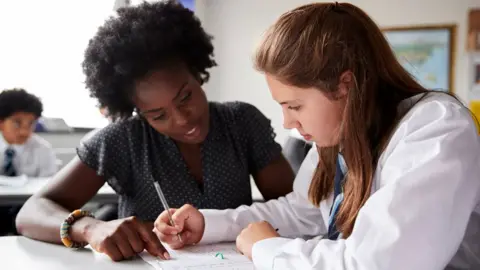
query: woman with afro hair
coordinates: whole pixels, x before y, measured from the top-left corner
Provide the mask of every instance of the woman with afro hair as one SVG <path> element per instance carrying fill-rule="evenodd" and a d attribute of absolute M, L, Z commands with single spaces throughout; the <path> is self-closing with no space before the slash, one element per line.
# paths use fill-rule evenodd
<path fill-rule="evenodd" d="M 159 183 L 171 208 L 188 203 L 200 208 L 225 209 L 252 204 L 250 175 L 266 200 L 281 197 L 292 191 L 294 174 L 274 139 L 275 135 L 268 119 L 255 106 L 240 102 L 218 103 L 208 101 L 201 85 L 209 79 L 209 68 L 214 67 L 212 39 L 203 29 L 199 21 L 191 11 L 174 1 L 160 1 L 119 9 L 116 16 L 107 20 L 90 41 L 85 53 L 83 68 L 90 93 L 115 121 L 81 144 L 78 149 L 78 156 L 65 168 L 40 192 L 29 199 L 17 217 L 17 228 L 20 233 L 30 238 L 77 247 L 89 243 L 95 250 L 105 253 L 114 260 L 123 260 L 145 250 L 156 256 L 169 257 L 153 232 L 153 222 L 164 209 L 152 183 Z M 69 222 L 75 220 L 63 235 L 65 239 L 60 238 L 59 227 L 72 211 L 79 209 L 95 195 L 106 181 L 119 196 L 119 220 L 101 221 L 92 217 L 70 218 Z"/>

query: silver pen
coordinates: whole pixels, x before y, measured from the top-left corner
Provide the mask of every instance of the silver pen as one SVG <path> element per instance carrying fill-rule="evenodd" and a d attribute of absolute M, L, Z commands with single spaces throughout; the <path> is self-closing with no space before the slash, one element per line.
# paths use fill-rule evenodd
<path fill-rule="evenodd" d="M 158 195 L 162 203 L 164 208 L 167 212 L 169 217 L 170 223 L 172 226 L 176 226 L 173 220 L 172 216 L 170 212 L 170 209 L 167 202 L 162 190 L 158 182 L 155 181 L 153 182 Z M 179 240 L 183 243 L 180 233 L 177 234 Z"/>

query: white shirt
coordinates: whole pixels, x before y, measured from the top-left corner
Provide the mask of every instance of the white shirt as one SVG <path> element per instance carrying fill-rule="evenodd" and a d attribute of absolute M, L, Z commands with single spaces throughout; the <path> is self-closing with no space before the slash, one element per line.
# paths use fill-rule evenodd
<path fill-rule="evenodd" d="M 410 110 L 402 120 L 379 160 L 374 177 L 374 185 L 371 196 L 359 212 L 351 237 L 334 241 L 322 237 L 327 233 L 329 215 L 333 194 L 316 209 L 308 200 L 308 189 L 319 158 L 314 146 L 302 165 L 295 181 L 293 192 L 277 200 L 226 210 L 202 210 L 205 217 L 205 232 L 201 242 L 206 243 L 224 241 L 234 241 L 237 235 L 251 222 L 266 220 L 278 229 L 282 237 L 266 239 L 254 244 L 252 254 L 256 269 L 311 269 L 334 270 L 346 269 L 379 270 L 432 270 L 449 269 L 480 269 L 480 140 L 470 113 L 456 100 L 446 95 L 432 94 L 422 100 Z"/>
<path fill-rule="evenodd" d="M 50 144 L 45 140 L 36 134 L 32 134 L 30 138 L 22 145 L 13 144 L 15 145 L 9 145 L 0 132 L 0 170 L 3 175 L 3 166 L 5 158 L 5 151 L 8 147 L 12 147 L 15 151 L 13 163 L 18 175 L 25 175 L 29 177 L 48 177 L 54 175 L 57 171 L 56 156 Z"/>

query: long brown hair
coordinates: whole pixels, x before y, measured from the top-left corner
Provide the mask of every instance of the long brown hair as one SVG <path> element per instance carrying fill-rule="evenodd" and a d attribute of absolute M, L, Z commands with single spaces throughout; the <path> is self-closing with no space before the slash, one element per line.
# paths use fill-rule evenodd
<path fill-rule="evenodd" d="M 338 88 L 340 75 L 348 70 L 353 74 L 355 83 L 348 93 L 343 119 L 343 129 L 340 139 L 342 146 L 342 153 L 348 167 L 344 189 L 344 199 L 337 218 L 337 227 L 346 239 L 351 234 L 358 212 L 370 196 L 374 173 L 378 159 L 400 118 L 404 116 L 398 114 L 397 108 L 402 100 L 427 91 L 405 70 L 397 60 L 382 32 L 372 19 L 361 9 L 349 3 L 313 3 L 301 6 L 282 15 L 267 32 L 257 51 L 255 62 L 256 68 L 260 71 L 274 76 L 287 84 L 302 88 L 314 87 L 326 93 L 334 93 Z M 336 158 L 339 146 L 318 148 L 320 159 L 309 192 L 310 200 L 317 206 L 332 193 Z"/>

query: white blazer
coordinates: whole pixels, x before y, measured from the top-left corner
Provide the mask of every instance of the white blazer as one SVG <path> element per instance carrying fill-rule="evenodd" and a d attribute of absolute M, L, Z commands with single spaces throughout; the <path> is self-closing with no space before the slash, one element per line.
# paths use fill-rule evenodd
<path fill-rule="evenodd" d="M 334 270 L 346 269 L 379 270 L 431 270 L 450 269 L 480 269 L 480 140 L 471 115 L 459 102 L 449 96 L 435 93 L 418 102 L 403 118 L 379 160 L 374 177 L 374 185 L 371 196 L 359 212 L 351 237 L 334 241 L 323 238 L 327 232 L 332 196 L 316 208 L 307 199 L 308 189 L 319 158 L 314 146 L 302 165 L 295 181 L 293 192 L 279 199 L 229 210 L 202 210 L 205 217 L 205 232 L 201 242 L 206 243 L 235 240 L 237 235 L 251 222 L 265 220 L 278 229 L 282 237 L 266 239 L 253 245 L 253 261 L 256 269 L 311 269 Z M 413 101 L 418 100 L 418 96 L 404 101 L 400 106 L 407 107 Z"/>

